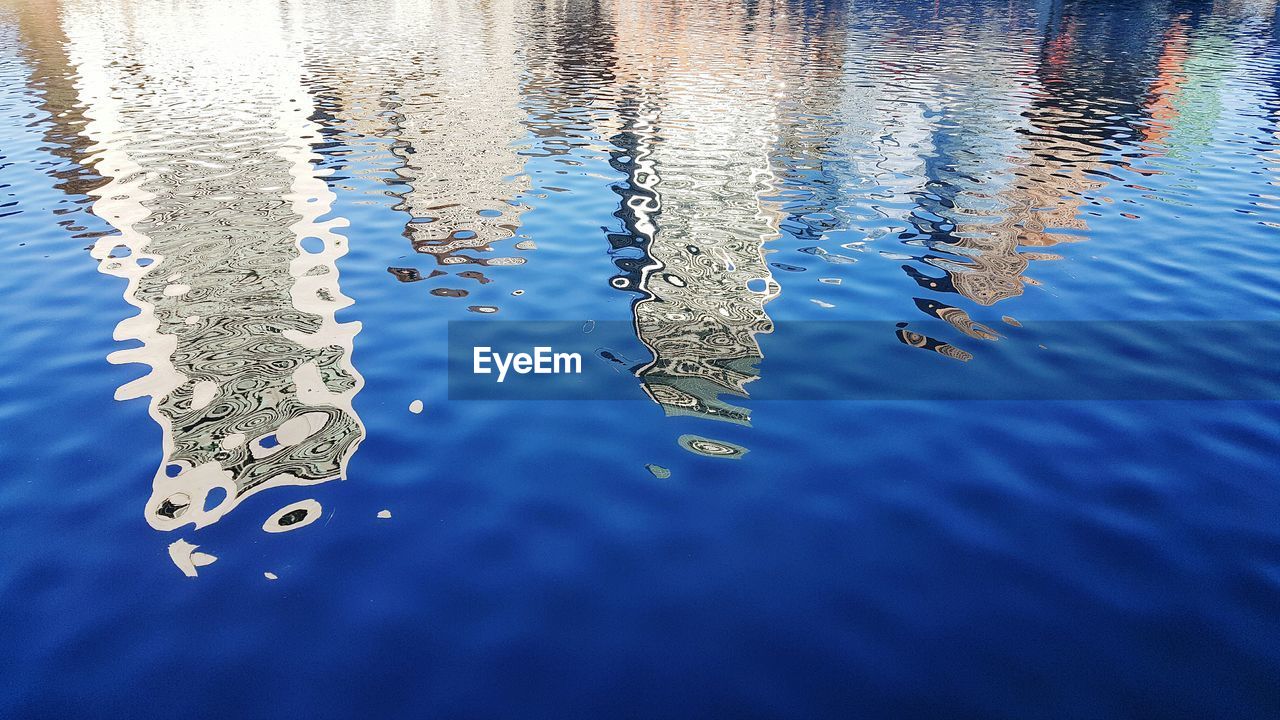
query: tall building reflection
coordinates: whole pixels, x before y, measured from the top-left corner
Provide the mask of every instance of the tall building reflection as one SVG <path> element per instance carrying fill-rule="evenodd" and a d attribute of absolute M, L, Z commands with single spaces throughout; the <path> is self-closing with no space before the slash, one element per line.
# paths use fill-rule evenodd
<path fill-rule="evenodd" d="M 970 61 L 952 50 L 936 61 L 946 69 L 927 81 L 934 85 L 926 94 L 939 118 L 931 124 L 931 154 L 924 162 L 925 181 L 911 218 L 912 230 L 902 236 L 908 246 L 924 250 L 905 269 L 924 289 L 954 292 L 982 306 L 1021 294 L 1029 258 L 1020 251 L 1023 222 L 1020 212 L 1036 204 L 1016 188 L 1025 181 L 1019 164 L 1025 159 L 1020 134 L 1027 126 L 1026 117 L 1034 101 L 1035 86 L 1029 82 L 1036 60 L 1027 45 L 1036 30 L 1035 26 L 1004 30 L 1016 34 L 998 51 Z M 1003 30 L 998 25 L 984 24 L 979 28 L 960 24 L 943 30 L 950 44 L 958 45 L 971 33 L 993 34 Z M 963 310 L 927 298 L 916 305 L 928 314 L 962 322 Z M 967 87 L 964 100 L 953 99 L 952 87 Z M 982 37 L 983 45 L 994 38 Z"/>
<path fill-rule="evenodd" d="M 13 19 L 18 35 L 13 47 L 30 67 L 29 87 L 39 92 L 41 108 L 49 114 L 49 121 L 44 124 L 43 138 L 48 151 L 66 162 L 50 172 L 56 181 L 54 187 L 75 204 L 90 203 L 88 192 L 106 181 L 83 162 L 91 142 L 83 132 L 83 127 L 87 121 L 77 100 L 74 68 L 70 66 L 64 47 L 67 40 L 59 19 L 61 0 L 2 0 L 0 4 L 0 12 L 7 11 Z M 85 230 L 79 225 L 64 225 L 75 232 Z"/>
<path fill-rule="evenodd" d="M 332 312 L 344 304 L 334 262 L 347 248 L 325 215 L 332 197 L 312 153 L 360 155 L 343 172 L 362 173 L 398 214 L 410 247 L 433 267 L 389 267 L 401 282 L 433 278 L 433 292 L 460 297 L 489 280 L 484 267 L 521 264 L 534 243 L 516 236 L 529 206 L 548 199 L 528 173 L 569 174 L 581 198 L 591 152 L 607 154 L 615 174 L 594 185 L 617 193 L 616 224 L 606 230 L 616 271 L 610 284 L 633 298 L 630 320 L 653 358 L 636 368 L 643 388 L 665 412 L 746 424 L 751 413 L 739 403 L 759 374 L 762 335 L 773 331 L 774 298 L 844 276 L 849 294 L 869 276 L 848 268 L 804 274 L 820 261 L 849 265 L 887 255 L 888 301 L 945 321 L 960 335 L 936 340 L 899 327 L 902 341 L 964 360 L 974 356 L 959 345 L 1001 335 L 972 317 L 1023 295 L 1064 244 L 1085 239 L 1119 173 L 1160 174 L 1162 164 L 1210 147 L 1225 102 L 1220 85 L 1239 40 L 1183 4 L 1136 3 L 1131 18 L 1145 29 L 1135 37 L 1112 3 L 1046 0 L 1010 6 L 977 0 L 877 7 L 781 0 L 700 4 L 530 0 L 245 3 L 231 11 L 203 1 L 184 6 L 104 0 L 34 1 L 15 10 L 32 41 L 34 74 L 59 118 L 48 133 L 55 151 L 93 161 L 58 178 L 69 194 L 93 194 L 95 210 L 120 232 L 94 249 L 104 271 L 130 279 L 128 297 L 143 313 L 121 325 L 120 335 L 143 344 L 113 357 L 152 364 L 151 376 L 122 393 L 150 395 L 168 440 L 150 518 L 158 527 L 212 520 L 257 487 L 335 477 L 362 434 L 348 402 L 361 383 L 350 364 L 352 327 L 335 323 Z M 266 452 L 295 433 L 299 416 L 324 425 L 332 456 L 305 468 L 306 448 Z M 1223 2 L 1225 16 L 1264 17 L 1275 3 Z M 51 33 L 36 18 L 49 12 L 63 19 Z M 243 407 L 221 408 L 222 395 L 250 398 Z M 206 504 L 203 495 L 216 486 L 230 499 Z M 773 249 L 812 255 L 779 263 Z M 192 37 L 192 23 L 215 29 Z"/>
<path fill-rule="evenodd" d="M 290 39 L 303 20 L 276 3 L 263 1 L 227 7 L 218 3 L 142 4 L 117 0 L 70 0 L 62 16 L 69 59 L 77 78 L 78 99 L 89 121 L 82 132 L 91 140 L 89 163 L 109 182 L 93 191 L 93 211 L 119 232 L 99 239 L 92 250 L 102 272 L 128 280 L 125 299 L 139 311 L 116 327 L 116 339 L 134 344 L 109 356 L 112 363 L 144 363 L 151 372 L 119 389 L 116 398 L 150 397 L 150 412 L 163 431 L 163 453 L 146 510 L 147 522 L 161 530 L 212 524 L 252 494 L 280 485 L 308 485 L 340 478 L 365 431 L 351 404 L 363 381 L 350 362 L 357 323 L 337 323 L 334 313 L 351 302 L 340 291 L 335 261 L 347 252 L 346 239 L 334 230 L 343 221 L 324 218 L 334 196 L 313 169 L 311 144 L 318 141 L 311 99 L 301 85 L 302 53 Z"/>
<path fill-rule="evenodd" d="M 327 30 L 309 41 L 306 80 L 325 98 L 326 124 L 343 129 L 344 135 L 389 140 L 385 150 L 395 157 L 390 163 L 405 188 L 396 209 L 409 215 L 404 232 L 413 249 L 436 260 L 431 276 L 449 274 L 454 266 L 522 265 L 527 244 L 494 245 L 514 238 L 524 208 L 517 199 L 529 187 L 517 145 L 526 135 L 521 97 L 523 15 L 528 11 L 522 0 L 496 0 L 478 3 L 401 0 L 389 3 L 309 4 L 308 16 Z M 465 297 L 469 279 L 485 280 L 478 270 L 458 272 L 464 281 L 434 288 L 433 294 Z M 391 268 L 402 281 L 418 281 L 424 276 L 416 270 Z"/>
<path fill-rule="evenodd" d="M 630 244 L 644 254 L 619 256 L 615 288 L 640 293 L 632 308 L 636 334 L 652 353 L 652 360 L 637 371 L 647 392 L 669 414 L 687 414 L 747 424 L 750 412 L 720 397 L 745 397 L 762 355 L 756 338 L 774 328 L 764 306 L 780 291 L 765 259 L 765 243 L 778 235 L 778 211 L 763 200 L 775 184 L 769 155 L 778 138 L 776 100 L 784 85 L 769 61 L 785 11 L 781 5 L 767 3 L 756 6 L 614 6 L 617 37 L 615 78 L 627 100 L 621 111 L 621 129 L 614 141 L 621 151 L 614 163 L 628 174 L 620 208 L 630 241 L 614 238 L 615 248 Z M 703 41 L 707 33 L 732 35 L 743 44 L 732 52 Z"/>

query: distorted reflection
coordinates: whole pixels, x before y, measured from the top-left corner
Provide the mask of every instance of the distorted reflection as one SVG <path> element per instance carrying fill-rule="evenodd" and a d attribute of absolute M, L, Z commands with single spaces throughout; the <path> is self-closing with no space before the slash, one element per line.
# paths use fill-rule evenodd
<path fill-rule="evenodd" d="M 395 158 L 389 163 L 406 187 L 396 208 L 410 216 L 404 231 L 414 251 L 431 256 L 444 268 L 459 265 L 499 266 L 524 264 L 521 252 L 533 246 L 516 242 L 495 249 L 494 243 L 514 238 L 524 206 L 516 199 L 529 188 L 517 144 L 526 134 L 520 103 L 522 25 L 517 20 L 527 10 L 521 0 L 473 3 L 400 0 L 389 3 L 316 3 L 309 13 L 339 38 L 328 37 L 308 47 L 307 74 L 329 116 L 323 121 L 367 143 L 369 139 L 393 140 L 384 150 Z M 473 270 L 454 274 L 431 294 L 442 297 L 467 297 L 471 281 L 485 281 L 485 275 Z M 388 270 L 402 283 L 446 276 L 450 271 L 438 268 L 425 275 L 415 268 L 393 267 Z"/>
<path fill-rule="evenodd" d="M 1032 39 L 1044 30 L 1036 18 L 1011 27 L 989 22 L 956 23 L 941 31 L 945 41 L 935 48 L 912 48 L 930 54 L 924 66 L 936 70 L 912 79 L 911 91 L 921 98 L 928 114 L 945 116 L 946 121 L 927 123 L 927 153 L 918 168 L 921 180 L 908 226 L 898 236 L 916 262 L 902 267 L 923 289 L 939 293 L 954 293 L 983 307 L 1022 293 L 1030 260 L 1052 258 L 1022 251 L 1023 246 L 1055 243 L 1046 232 L 1045 204 L 1055 202 L 1058 193 L 1042 183 L 1047 172 L 1038 164 L 1034 149 L 1048 144 L 1024 143 L 1025 134 L 1040 132 L 1034 124 L 1037 89 L 1031 81 L 1040 65 Z M 934 297 L 914 298 L 915 306 L 927 315 L 944 320 L 970 339 L 997 340 L 998 334 L 973 320 L 965 309 Z M 962 360 L 972 359 L 972 353 L 947 342 L 901 328 L 897 334 L 903 343 Z M 959 56 L 953 48 L 969 40 L 996 48 L 977 57 Z M 967 88 L 964 98 L 955 94 L 959 87 Z M 1027 42 L 1010 42 L 1009 35 Z"/>
<path fill-rule="evenodd" d="M 78 75 L 79 100 L 89 120 L 83 132 L 93 141 L 89 161 L 108 182 L 92 192 L 94 213 L 110 222 L 119 233 L 99 239 L 92 252 L 103 272 L 128 280 L 126 299 L 140 311 L 117 326 L 116 339 L 135 344 L 110 356 L 112 363 L 145 363 L 151 372 L 119 389 L 116 398 L 150 397 L 151 414 L 163 429 L 163 457 L 146 510 L 148 523 L 160 530 L 213 523 L 250 495 L 274 486 L 313 484 L 341 477 L 364 432 L 351 401 L 363 383 L 350 361 L 357 324 L 335 322 L 335 312 L 351 302 L 340 291 L 335 261 L 348 250 L 337 219 L 323 220 L 333 196 L 312 166 L 311 144 L 318 139 L 311 100 L 300 84 L 302 55 L 287 38 L 296 28 L 273 2 L 244 3 L 231 13 L 214 3 L 176 8 L 157 2 L 140 14 L 136 3 L 108 0 L 69 3 L 64 15 L 68 54 Z"/>
<path fill-rule="evenodd" d="M 1071 7 L 1054 12 L 1048 21 L 1007 29 L 1019 42 L 1004 42 L 1002 54 L 984 53 L 985 62 L 969 60 L 951 71 L 964 82 L 965 96 L 959 99 L 952 84 L 940 85 L 933 95 L 948 121 L 933 128 L 930 144 L 937 157 L 924 166 L 925 183 L 909 229 L 898 236 L 906 246 L 924 248 L 902 269 L 933 297 L 914 299 L 921 312 L 945 320 L 969 338 L 996 340 L 994 330 L 974 323 L 965 310 L 939 298 L 951 293 L 982 307 L 1019 296 L 1038 282 L 1027 274 L 1033 262 L 1061 259 L 1051 248 L 1089 237 L 1088 206 L 1110 202 L 1104 192 L 1114 178 L 1115 142 L 1136 136 L 1146 139 L 1148 154 L 1168 153 L 1168 121 L 1174 112 L 1185 39 L 1176 18 L 1164 38 L 1136 37 L 1106 16 Z M 902 329 L 898 337 L 906 344 L 972 357 L 971 353 Z M 1158 41 L 1163 47 L 1114 53 L 1114 48 Z M 995 27 L 986 23 L 980 27 L 955 26 L 954 32 L 970 35 Z M 1119 159 L 1120 166 L 1143 174 L 1142 164 Z M 1106 95 L 1095 93 L 1093 87 L 1107 86 Z M 1150 86 L 1140 78 L 1157 77 Z M 999 45 L 986 37 L 981 44 Z"/>
<path fill-rule="evenodd" d="M 209 525 L 257 490 L 339 478 L 365 432 L 351 404 L 363 381 L 351 361 L 356 324 L 336 322 L 335 312 L 349 304 L 337 281 L 347 233 L 367 240 L 378 288 L 431 300 L 449 320 L 519 307 L 523 317 L 557 320 L 595 306 L 629 319 L 651 358 L 601 354 L 667 414 L 751 425 L 750 398 L 779 319 L 887 320 L 879 334 L 888 351 L 971 371 L 1035 331 L 1024 308 L 1055 307 L 1064 278 L 1120 293 L 1105 264 L 1153 281 L 1164 261 L 1150 244 L 1140 252 L 1100 247 L 1133 223 L 1135 234 L 1167 231 L 1176 221 L 1142 216 L 1195 207 L 1216 162 L 1267 186 L 1221 196 L 1248 220 L 1237 231 L 1275 230 L 1277 107 L 1273 0 L 1177 4 L 1066 1 L 849 4 L 772 0 L 753 2 L 470 0 L 163 2 L 156 0 L 4 0 L 4 35 L 21 45 L 4 77 L 25 78 L 49 122 L 36 132 L 55 159 L 51 186 L 114 228 L 106 238 L 69 219 L 65 226 L 107 273 L 127 280 L 126 298 L 139 312 L 119 325 L 113 362 L 149 364 L 150 374 L 121 388 L 118 397 L 148 397 L 165 442 L 146 516 L 159 529 Z M 743 457 L 744 446 L 686 433 L 678 444 L 708 457 Z M 305 527 L 323 512 L 317 504 L 282 509 L 265 524 L 272 531 Z M 769 370 L 810 373 L 820 393 L 832 390 L 822 368 Z M 1110 258 L 1094 266 L 1076 260 L 1096 247 Z M 177 547 L 185 565 L 195 548 Z"/>
<path fill-rule="evenodd" d="M 688 414 L 747 424 L 750 411 L 721 399 L 722 395 L 745 397 L 762 355 L 756 337 L 773 329 L 764 306 L 780 292 L 765 260 L 764 243 L 777 235 L 778 212 L 762 201 L 774 184 L 769 154 L 779 134 L 774 99 L 784 84 L 765 59 L 777 38 L 770 33 L 746 31 L 752 17 L 747 12 L 725 13 L 722 8 L 685 9 L 617 7 L 616 82 L 626 89 L 622 129 L 614 141 L 625 154 L 614 159 L 629 178 L 620 209 L 632 245 L 644 254 L 618 258 L 623 274 L 613 278 L 614 288 L 642 293 L 632 306 L 636 332 L 654 358 L 638 371 L 647 393 L 670 415 Z M 701 42 L 709 24 L 745 40 L 747 47 L 731 51 Z"/>

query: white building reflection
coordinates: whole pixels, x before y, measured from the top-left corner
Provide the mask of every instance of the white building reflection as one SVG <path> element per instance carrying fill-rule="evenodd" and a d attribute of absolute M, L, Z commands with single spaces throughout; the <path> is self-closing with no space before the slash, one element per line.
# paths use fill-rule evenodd
<path fill-rule="evenodd" d="M 688 414 L 747 424 L 750 411 L 721 399 L 721 395 L 745 397 L 762 356 L 757 337 L 774 328 L 764 306 L 780 292 L 766 261 L 766 242 L 778 236 L 778 210 L 764 199 L 776 186 L 769 155 L 779 136 L 777 101 L 785 91 L 784 81 L 769 61 L 776 34 L 748 29 L 752 19 L 742 6 L 676 7 L 670 4 L 641 7 L 617 4 L 613 21 L 617 36 L 615 77 L 628 100 L 621 132 L 630 156 L 625 159 L 631 191 L 623 197 L 624 219 L 645 259 L 613 282 L 616 288 L 641 292 L 632 309 L 636 332 L 654 358 L 638 371 L 647 393 L 669 414 Z M 735 37 L 735 48 L 704 42 L 708 32 Z"/>
<path fill-rule="evenodd" d="M 148 523 L 160 530 L 212 524 L 252 494 L 280 485 L 308 485 L 340 478 L 365 432 L 351 405 L 363 382 L 350 360 L 358 324 L 335 322 L 335 312 L 351 302 L 340 291 L 335 261 L 348 251 L 339 218 L 324 219 L 334 198 L 314 168 L 311 144 L 318 140 L 311 99 L 301 84 L 303 56 L 297 39 L 307 19 L 275 1 L 185 3 L 72 0 L 63 5 L 62 20 L 91 144 L 88 161 L 109 182 L 95 191 L 94 211 L 119 232 L 101 239 L 92 250 L 103 272 L 128 280 L 125 297 L 139 312 L 118 325 L 115 338 L 136 346 L 111 354 L 112 363 L 144 363 L 151 372 L 119 389 L 116 398 L 150 397 L 150 412 L 163 431 L 163 452 L 146 509 Z"/>
<path fill-rule="evenodd" d="M 441 274 L 450 266 L 495 266 L 524 264 L 517 242 L 495 248 L 495 243 L 514 238 L 523 209 L 516 200 L 529 186 L 518 144 L 526 135 L 521 98 L 523 16 L 529 11 L 522 0 L 479 2 L 397 0 L 393 2 L 305 3 L 307 18 L 324 29 L 307 47 L 307 82 L 330 98 L 333 124 L 353 134 L 353 143 L 375 138 L 390 140 L 385 151 L 395 156 L 389 164 L 407 187 L 397 208 L 412 216 L 404 231 L 415 251 L 435 257 Z M 465 294 L 465 283 L 453 288 L 436 288 L 439 294 Z M 475 269 L 460 272 L 464 279 L 484 279 Z M 405 271 L 401 280 L 421 280 L 421 274 Z"/>

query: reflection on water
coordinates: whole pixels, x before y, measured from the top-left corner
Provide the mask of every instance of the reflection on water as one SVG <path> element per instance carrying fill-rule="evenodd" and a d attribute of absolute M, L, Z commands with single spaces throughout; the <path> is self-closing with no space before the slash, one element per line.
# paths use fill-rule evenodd
<path fill-rule="evenodd" d="M 721 394 L 746 396 L 746 384 L 757 378 L 756 363 L 762 358 L 756 336 L 773 328 L 763 306 L 779 292 L 765 261 L 764 243 L 777 235 L 777 214 L 761 203 L 774 182 L 768 154 L 777 140 L 775 99 L 784 85 L 767 63 L 748 59 L 767 56 L 771 33 L 746 33 L 747 45 L 732 54 L 699 41 L 711 23 L 723 23 L 721 30 L 739 37 L 750 18 L 745 12 L 725 14 L 715 9 L 674 11 L 669 5 L 661 11 L 628 7 L 618 9 L 616 80 L 635 103 L 624 113 L 624 129 L 616 141 L 629 155 L 614 160 L 628 171 L 629 192 L 622 194 L 624 219 L 644 260 L 629 258 L 619 264 L 629 272 L 614 279 L 615 287 L 644 293 L 632 306 L 637 335 L 654 356 L 639 372 L 646 392 L 670 414 L 693 414 L 746 424 L 749 412 L 720 399 Z"/>
<path fill-rule="evenodd" d="M 312 167 L 311 143 L 317 140 L 310 98 L 300 85 L 301 53 L 288 39 L 297 29 L 273 3 L 256 3 L 229 15 L 213 6 L 135 16 L 131 2 L 86 2 L 69 5 L 63 15 L 68 55 L 77 75 L 78 100 L 87 118 L 88 162 L 109 182 L 92 191 L 94 212 L 119 232 L 97 240 L 92 252 L 103 272 L 128 280 L 126 299 L 140 311 L 117 326 L 116 339 L 134 344 L 108 358 L 115 363 L 145 363 L 151 372 L 119 389 L 116 398 L 151 397 L 151 414 L 164 430 L 164 454 L 145 513 L 149 524 L 161 530 L 213 523 L 251 494 L 277 485 L 306 485 L 339 478 L 364 434 L 351 402 L 363 382 L 350 363 L 356 324 L 335 322 L 334 312 L 350 302 L 340 291 L 335 261 L 347 251 L 339 220 L 322 221 L 333 195 Z M 187 30 L 193 22 L 206 29 L 195 36 Z M 230 55 L 220 49 L 234 44 L 242 53 Z"/>
<path fill-rule="evenodd" d="M 276 705 L 309 716 L 453 716 L 730 717 L 1125 717 L 1278 717 L 1276 619 L 1279 406 L 1266 402 L 964 402 L 956 398 L 1057 397 L 1130 375 L 1190 386 L 1257 387 L 1221 368 L 1264 366 L 1271 348 L 1250 335 L 1280 314 L 1280 42 L 1273 0 L 0 0 L 0 287 L 5 480 L 0 492 L 2 717 L 39 717 L 69 706 L 94 716 L 126 716 L 125 701 L 174 695 L 194 714 L 234 718 Z M 580 327 L 603 394 L 637 403 L 448 399 L 449 322 L 493 327 Z M 1184 364 L 1173 322 L 1202 326 L 1208 365 Z M 1098 319 L 1074 340 L 1057 326 Z"/>
<path fill-rule="evenodd" d="M 983 306 L 1021 294 L 1029 258 L 1021 250 L 1020 236 L 1027 218 L 1019 217 L 1016 187 L 1022 175 L 1018 168 L 1020 133 L 1026 129 L 1026 113 L 1034 92 L 1034 83 L 1026 78 L 1035 70 L 1034 44 L 1006 44 L 1006 48 L 970 63 L 949 52 L 943 60 L 948 70 L 939 77 L 914 77 L 933 112 L 945 114 L 951 127 L 932 134 L 933 157 L 920 168 L 924 179 L 917 206 L 910 219 L 912 228 L 898 237 L 909 246 L 925 248 L 925 254 L 917 257 L 920 268 L 906 268 L 926 289 L 955 292 Z M 987 26 L 979 40 L 984 45 L 995 43 L 999 26 Z M 961 33 L 974 33 L 974 27 L 955 27 L 948 44 L 963 42 Z M 973 91 L 962 98 L 954 96 L 954 89 L 962 84 Z M 942 270 L 946 276 L 938 277 L 935 270 Z M 1024 33 L 1035 28 L 1018 28 Z"/>
<path fill-rule="evenodd" d="M 356 323 L 336 323 L 335 312 L 351 303 L 339 289 L 337 261 L 367 229 L 328 215 L 336 198 L 361 207 L 409 241 L 379 254 L 380 281 L 404 283 L 435 310 L 497 312 L 501 307 L 448 300 L 487 293 L 560 320 L 558 305 L 606 279 L 577 273 L 582 255 L 553 272 L 524 264 L 535 247 L 609 255 L 611 297 L 632 299 L 627 312 L 650 358 L 617 358 L 665 413 L 750 425 L 749 388 L 759 377 L 776 318 L 862 319 L 889 316 L 884 341 L 938 353 L 928 361 L 977 363 L 1024 337 L 1021 308 L 1073 308 L 1037 279 L 1088 275 L 1080 247 L 1116 216 L 1149 233 L 1142 213 L 1195 207 L 1200 178 L 1223 152 L 1271 157 L 1270 174 L 1240 212 L 1275 230 L 1276 150 L 1249 133 L 1276 134 L 1274 2 L 1161 3 L 983 2 L 848 4 L 772 0 L 748 3 L 476 1 L 165 3 L 123 0 L 18 3 L 9 13 L 49 122 L 43 139 L 66 163 L 53 174 L 56 188 L 109 222 L 116 234 L 91 240 L 102 271 L 128 280 L 126 297 L 140 312 L 119 325 L 113 363 L 147 363 L 152 372 L 120 390 L 119 398 L 148 396 L 166 439 L 146 517 L 158 529 L 207 525 L 258 489 L 339 478 L 364 433 L 350 403 L 363 382 L 351 362 Z M 739 458 L 745 447 L 686 433 L 678 444 L 699 453 Z M 1163 261 L 1148 249 L 1120 256 L 1135 275 L 1152 274 Z M 594 233 L 566 239 L 551 225 L 582 214 Z M 912 322 L 944 320 L 926 335 Z"/>
<path fill-rule="evenodd" d="M 496 256 L 494 243 L 513 238 L 523 209 L 516 199 L 528 186 L 516 145 L 526 134 L 520 107 L 520 16 L 527 11 L 519 0 L 472 5 L 458 2 L 428 3 L 402 1 L 385 3 L 322 4 L 310 9 L 331 35 L 307 47 L 309 80 L 323 98 L 328 116 L 324 121 L 365 141 L 372 138 L 391 140 L 387 150 L 395 158 L 389 163 L 408 188 L 396 209 L 410 216 L 404 230 L 415 252 L 434 256 L 439 266 L 469 265 L 496 266 L 524 264 L 524 258 L 511 252 L 527 248 L 513 243 Z M 456 279 L 437 286 L 432 294 L 443 297 L 466 297 L 472 281 L 487 282 L 481 270 L 456 272 Z M 425 276 L 417 268 L 391 268 L 392 274 L 403 282 L 416 282 Z M 429 278 L 447 274 L 445 270 L 433 269 Z"/>

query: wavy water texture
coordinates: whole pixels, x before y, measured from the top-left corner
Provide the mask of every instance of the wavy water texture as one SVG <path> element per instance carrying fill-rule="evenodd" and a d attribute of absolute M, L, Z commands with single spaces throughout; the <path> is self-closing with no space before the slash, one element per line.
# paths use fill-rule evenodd
<path fill-rule="evenodd" d="M 404 231 L 414 251 L 434 257 L 439 266 L 507 266 L 526 262 L 519 254 L 494 255 L 496 243 L 514 238 L 522 208 L 516 198 L 529 187 L 516 146 L 526 133 L 519 107 L 521 30 L 517 19 L 527 10 L 521 0 L 471 5 L 459 2 L 422 3 L 400 0 L 390 3 L 315 4 L 307 13 L 330 30 L 324 41 L 307 45 L 307 83 L 326 104 L 325 121 L 359 137 L 391 140 L 386 150 L 405 189 L 396 208 L 409 216 Z M 452 287 L 439 287 L 434 295 L 466 298 L 468 281 L 484 277 L 478 270 L 455 271 Z M 391 272 L 402 281 L 419 281 L 423 274 L 409 267 L 399 272 Z M 504 252 L 525 249 L 513 242 Z M 449 271 L 436 269 L 432 277 Z"/>
<path fill-rule="evenodd" d="M 1280 37 L 1275 0 L 0 0 L 0 338 L 0 462 L 0 669 L 0 718 L 141 717 L 172 697 L 189 717 L 254 717 L 283 706 L 304 717 L 1172 717 L 1280 717 L 1280 526 L 1280 412 L 1271 365 L 1280 300 Z M 564 327 L 583 352 L 583 376 L 522 378 L 548 393 L 515 400 L 511 376 L 483 400 L 453 394 L 456 337 L 539 338 L 546 327 Z"/>
<path fill-rule="evenodd" d="M 627 118 L 629 182 L 636 194 L 622 197 L 630 216 L 627 221 L 645 255 L 633 281 L 618 277 L 613 286 L 644 292 L 632 307 L 637 335 L 654 357 L 638 371 L 646 392 L 670 414 L 691 414 L 742 423 L 749 422 L 749 411 L 721 400 L 722 393 L 744 397 L 762 356 L 756 336 L 773 330 L 764 306 L 780 292 L 765 261 L 765 242 L 777 236 L 778 211 L 764 202 L 775 180 L 769 157 L 778 135 L 775 101 L 786 85 L 768 59 L 775 33 L 759 32 L 732 53 L 697 41 L 713 27 L 737 35 L 750 18 L 710 10 L 679 13 L 620 7 L 615 22 L 620 38 L 615 76 L 636 100 L 636 110 Z M 788 19 L 780 14 L 772 20 L 783 28 Z"/>
<path fill-rule="evenodd" d="M 64 13 L 69 55 L 78 75 L 77 89 L 88 119 L 89 163 L 109 182 L 94 190 L 93 210 L 119 232 L 97 240 L 92 252 L 102 272 L 128 280 L 125 298 L 140 311 L 117 326 L 116 339 L 137 345 L 111 354 L 111 363 L 146 363 L 151 372 L 116 391 L 117 399 L 150 396 L 151 414 L 164 430 L 163 456 L 146 509 L 146 520 L 160 531 L 215 522 L 250 495 L 275 486 L 312 484 L 340 478 L 364 432 L 351 404 L 362 383 L 350 360 L 357 323 L 336 323 L 334 313 L 351 302 L 340 292 L 335 261 L 347 251 L 339 219 L 323 220 L 334 195 L 312 168 L 311 144 L 318 140 L 310 99 L 300 88 L 301 54 L 287 39 L 291 25 L 271 3 L 259 3 L 228 18 L 213 4 L 189 7 L 192 17 L 157 12 L 138 17 L 136 4 L 105 0 L 68 5 Z M 189 20 L 205 23 L 209 31 L 193 39 L 185 28 Z"/>

